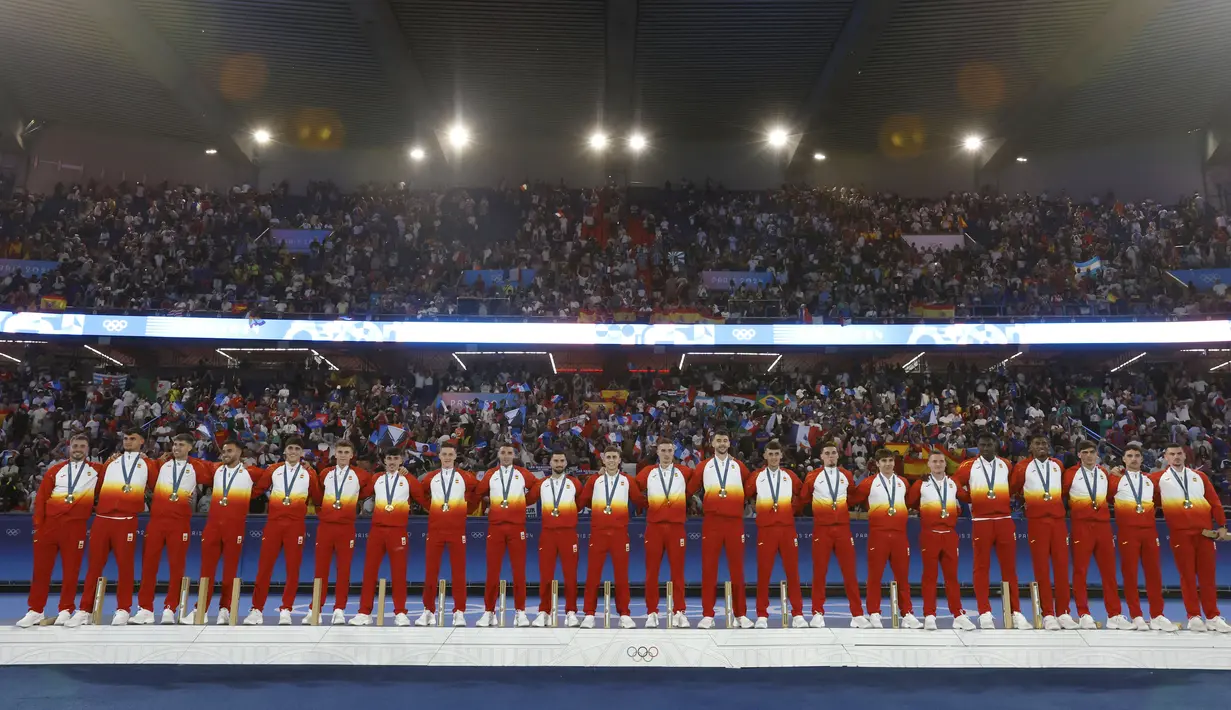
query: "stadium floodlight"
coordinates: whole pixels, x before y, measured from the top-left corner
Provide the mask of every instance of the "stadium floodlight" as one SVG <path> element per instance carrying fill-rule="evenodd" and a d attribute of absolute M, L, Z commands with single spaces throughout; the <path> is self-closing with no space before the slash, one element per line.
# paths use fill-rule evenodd
<path fill-rule="evenodd" d="M 420 162 L 424 160 L 426 156 L 426 153 L 423 148 L 416 146 L 411 148 L 409 154 L 410 158 L 416 162 Z"/>
<path fill-rule="evenodd" d="M 966 137 L 963 142 L 963 147 L 968 151 L 973 152 L 978 150 L 983 146 L 984 138 L 973 134 Z"/>
<path fill-rule="evenodd" d="M 214 155 L 218 153 L 217 149 L 213 148 L 208 148 L 204 151 L 206 155 Z"/>
<path fill-rule="evenodd" d="M 257 144 L 264 145 L 268 143 L 272 140 L 272 135 L 267 129 L 256 129 L 252 135 Z"/>
<path fill-rule="evenodd" d="M 607 147 L 609 140 L 607 135 L 600 131 L 595 131 L 589 138 L 588 143 L 591 149 L 598 151 L 602 151 Z"/>
<path fill-rule="evenodd" d="M 771 147 L 778 148 L 784 147 L 788 143 L 789 136 L 786 130 L 781 127 L 775 127 L 768 132 L 768 141 Z"/>
<path fill-rule="evenodd" d="M 822 161 L 826 160 L 827 156 L 823 153 L 819 152 L 815 152 L 813 156 L 814 161 Z"/>
<path fill-rule="evenodd" d="M 642 134 L 638 132 L 631 135 L 628 141 L 629 148 L 634 152 L 641 152 L 647 147 L 648 143 L 646 137 Z"/>
<path fill-rule="evenodd" d="M 451 145 L 455 148 L 460 149 L 466 146 L 470 141 L 470 132 L 465 126 L 459 123 L 450 128 L 448 134 L 448 138 Z"/>
<path fill-rule="evenodd" d="M 1019 156 L 1016 158 L 1016 162 L 1020 163 L 1024 163 L 1028 162 L 1028 159 L 1024 156 Z"/>

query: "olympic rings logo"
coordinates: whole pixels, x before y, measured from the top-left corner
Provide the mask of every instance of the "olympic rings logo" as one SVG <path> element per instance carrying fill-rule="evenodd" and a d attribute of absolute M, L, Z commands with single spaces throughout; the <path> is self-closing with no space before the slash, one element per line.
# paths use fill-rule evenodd
<path fill-rule="evenodd" d="M 107 319 L 103 321 L 103 325 L 104 329 L 110 332 L 118 332 L 124 330 L 129 326 L 126 320 Z"/>
<path fill-rule="evenodd" d="M 742 341 L 747 341 L 753 339 L 756 335 L 756 329 L 746 328 L 744 329 L 736 329 L 732 331 L 732 336 L 736 339 Z"/>
<path fill-rule="evenodd" d="M 629 658 L 636 662 L 650 662 L 657 658 L 659 654 L 659 649 L 655 646 L 629 646 L 626 652 Z"/>
<path fill-rule="evenodd" d="M 6 534 L 11 537 L 17 536 L 21 533 L 19 529 L 14 529 L 10 528 L 6 530 Z"/>

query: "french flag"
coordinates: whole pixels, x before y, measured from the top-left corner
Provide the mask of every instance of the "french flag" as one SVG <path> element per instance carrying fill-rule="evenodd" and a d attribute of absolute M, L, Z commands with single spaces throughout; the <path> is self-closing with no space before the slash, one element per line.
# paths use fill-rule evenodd
<path fill-rule="evenodd" d="M 623 438 L 621 432 L 609 432 L 606 437 L 607 441 L 611 443 L 623 443 Z"/>
<path fill-rule="evenodd" d="M 741 425 L 744 430 L 750 433 L 754 433 L 758 430 L 759 426 L 755 421 L 751 420 L 744 420 Z"/>

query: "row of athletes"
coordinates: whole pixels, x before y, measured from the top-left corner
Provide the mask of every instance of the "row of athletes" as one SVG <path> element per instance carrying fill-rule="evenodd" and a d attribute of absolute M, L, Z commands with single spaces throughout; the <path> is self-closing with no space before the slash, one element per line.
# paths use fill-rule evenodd
<path fill-rule="evenodd" d="M 105 464 L 89 463 L 86 438 L 70 440 L 70 458 L 49 468 L 37 497 L 34 515 L 34 568 L 24 628 L 41 623 L 57 554 L 64 570 L 57 626 L 89 623 L 96 581 L 113 551 L 119 571 L 115 625 L 153 623 L 156 573 L 166 548 L 172 581 L 182 578 L 190 535 L 191 498 L 198 485 L 213 489 L 203 540 L 201 576 L 214 580 L 221 557 L 223 589 L 229 589 L 238 567 L 250 498 L 268 493 L 270 498 L 248 626 L 261 624 L 274 564 L 284 554 L 287 578 L 278 623 L 289 624 L 297 590 L 309 499 L 318 509 L 315 576 L 326 580 L 336 559 L 334 624 L 344 623 L 359 500 L 374 498 L 359 611 L 349 624 L 370 625 L 377 576 L 384 557 L 389 558 L 396 625 L 407 626 L 406 587 L 407 523 L 412 499 L 428 510 L 422 626 L 435 624 L 435 591 L 444 550 L 452 560 L 453 625 L 466 625 L 465 516 L 488 500 L 487 571 L 481 627 L 495 623 L 496 584 L 506 553 L 513 569 L 515 626 L 544 626 L 551 602 L 544 597 L 533 623 L 525 613 L 526 506 L 541 502 L 539 553 L 541 589 L 550 584 L 561 563 L 568 626 L 593 626 L 602 566 L 611 557 L 620 627 L 632 627 L 628 581 L 629 513 L 646 508 L 646 626 L 659 624 L 658 571 L 665 553 L 675 589 L 667 609 L 675 626 L 685 626 L 684 566 L 686 501 L 699 491 L 703 497 L 701 629 L 713 627 L 719 559 L 726 554 L 733 591 L 733 611 L 739 627 L 750 628 L 744 591 L 744 502 L 754 503 L 757 528 L 757 627 L 767 625 L 770 576 L 776 557 L 783 561 L 794 626 L 823 627 L 826 575 L 831 554 L 839 561 L 854 628 L 881 627 L 881 580 L 887 563 L 898 585 L 903 626 L 934 628 L 940 571 L 956 629 L 976 628 L 962 607 L 957 575 L 959 502 L 968 503 L 973 521 L 974 583 L 981 628 L 994 628 L 989 591 L 990 553 L 996 551 L 1016 628 L 1031 628 L 1020 609 L 1016 569 L 1016 538 L 1009 500 L 1018 495 L 1025 501 L 1029 543 L 1045 629 L 1092 628 L 1085 581 L 1092 556 L 1101 572 L 1109 628 L 1172 631 L 1176 626 L 1163 616 L 1155 508 L 1163 508 L 1191 631 L 1231 631 L 1217 610 L 1214 539 L 1228 539 L 1224 512 L 1208 477 L 1185 466 L 1183 448 L 1167 447 L 1165 470 L 1143 473 L 1141 449 L 1128 445 L 1122 469 L 1106 470 L 1089 442 L 1078 447 L 1079 465 L 1064 471 L 1044 436 L 1031 440 L 1031 456 L 1011 467 L 990 435 L 979 438 L 979 454 L 948 477 L 943 454 L 929 456 L 929 474 L 911 485 L 894 473 L 895 453 L 881 449 L 874 456 L 878 472 L 855 485 L 852 474 L 839 466 L 836 444 L 821 447 L 822 467 L 801 478 L 781 465 L 782 447 L 771 441 L 764 450 L 765 466 L 753 472 L 730 454 L 730 437 L 722 431 L 712 436 L 714 455 L 692 470 L 675 462 L 672 443 L 656 447 L 658 461 L 632 477 L 621 472 L 621 451 L 611 447 L 602 454 L 603 469 L 583 484 L 568 473 L 565 454 L 551 456 L 551 474 L 541 479 L 515 464 L 512 445 L 498 447 L 498 465 L 480 477 L 455 467 L 456 445 L 441 445 L 440 468 L 420 480 L 408 474 L 397 449 L 383 454 L 383 472 L 374 475 L 353 466 L 354 446 L 337 444 L 335 465 L 318 473 L 302 461 L 302 442 L 292 438 L 284 444 L 285 460 L 264 470 L 242 464 L 240 446 L 227 441 L 216 464 L 191 458 L 192 437 L 176 436 L 169 459 L 157 462 L 142 456 L 142 432 L 133 429 L 123 436 L 124 451 Z M 805 510 L 814 516 L 812 620 L 804 620 L 794 515 Z M 924 623 L 914 616 L 908 583 L 907 510 L 917 509 L 922 525 Z M 866 611 L 856 575 L 850 509 L 866 504 L 869 520 Z M 138 613 L 131 615 L 135 536 L 147 489 L 152 492 Z M 578 510 L 592 510 L 583 615 L 577 616 Z M 79 568 L 91 513 L 89 565 L 81 603 L 75 604 Z M 1116 546 L 1120 553 L 1130 620 L 1123 615 L 1115 575 Z M 1144 568 L 1150 617 L 1143 616 L 1137 588 L 1138 566 Z M 169 585 L 161 623 L 175 623 L 176 589 Z M 217 621 L 225 625 L 233 612 L 223 594 Z M 1080 620 L 1070 613 L 1070 546 L 1073 570 L 1072 593 Z M 1114 507 L 1119 543 L 1110 527 Z M 201 602 L 210 606 L 212 583 Z"/>

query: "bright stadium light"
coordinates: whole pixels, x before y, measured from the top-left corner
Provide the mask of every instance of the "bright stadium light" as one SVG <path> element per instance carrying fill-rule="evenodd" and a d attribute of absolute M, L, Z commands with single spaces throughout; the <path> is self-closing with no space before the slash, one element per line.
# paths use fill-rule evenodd
<path fill-rule="evenodd" d="M 607 135 L 601 131 L 597 131 L 590 136 L 588 141 L 590 148 L 596 151 L 602 151 L 607 147 L 609 140 Z"/>
<path fill-rule="evenodd" d="M 1028 161 L 1028 159 L 1024 156 L 1019 156 L 1016 158 L 1016 162 L 1023 163 L 1029 162 Z"/>
<path fill-rule="evenodd" d="M 768 136 L 768 141 L 771 147 L 778 148 L 784 147 L 787 143 L 789 137 L 787 131 L 783 128 L 777 127 L 770 130 Z"/>
<path fill-rule="evenodd" d="M 973 134 L 966 137 L 963 142 L 963 147 L 968 151 L 973 152 L 979 150 L 983 144 L 983 138 Z"/>
<path fill-rule="evenodd" d="M 411 148 L 409 154 L 410 158 L 416 162 L 420 162 L 424 160 L 426 156 L 426 154 L 423 148 L 416 146 Z"/>
<path fill-rule="evenodd" d="M 819 152 L 815 152 L 813 156 L 814 161 L 822 161 L 826 160 L 827 156 L 823 153 Z"/>
<path fill-rule="evenodd" d="M 217 154 L 217 150 L 213 148 L 208 148 L 204 151 L 206 155 L 213 155 Z"/>
<path fill-rule="evenodd" d="M 269 143 L 272 139 L 271 133 L 265 129 L 256 129 L 252 135 L 257 144 L 263 145 Z"/>
<path fill-rule="evenodd" d="M 470 141 L 470 132 L 466 127 L 460 124 L 456 124 L 448 131 L 448 138 L 452 146 L 459 149 L 465 147 Z"/>
<path fill-rule="evenodd" d="M 634 152 L 642 152 L 647 146 L 647 139 L 642 133 L 635 133 L 630 136 L 628 143 L 630 149 Z"/>

